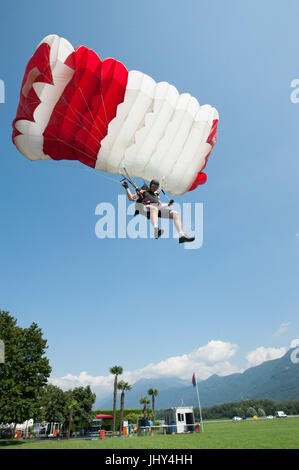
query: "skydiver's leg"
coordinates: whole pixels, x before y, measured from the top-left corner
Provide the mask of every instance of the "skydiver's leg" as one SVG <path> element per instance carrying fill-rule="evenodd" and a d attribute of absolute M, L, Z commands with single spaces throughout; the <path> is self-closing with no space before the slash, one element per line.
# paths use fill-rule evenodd
<path fill-rule="evenodd" d="M 154 235 L 157 240 L 162 234 L 163 234 L 164 230 L 158 228 L 158 224 L 159 210 L 157 206 L 151 205 L 147 208 L 150 212 L 150 219 L 152 224 L 154 228 Z"/>
<path fill-rule="evenodd" d="M 174 223 L 175 226 L 179 234 L 179 243 L 191 242 L 194 241 L 195 237 L 189 237 L 184 234 L 180 215 L 177 211 L 172 210 L 170 211 L 166 209 L 162 209 L 161 212 L 161 217 L 163 218 L 167 218 L 173 219 Z"/>
<path fill-rule="evenodd" d="M 159 211 L 157 206 L 150 205 L 148 206 L 143 206 L 142 210 L 139 210 L 139 214 L 142 215 L 147 216 L 148 220 L 149 218 L 154 229 L 154 234 L 156 239 L 160 237 L 163 234 L 164 230 L 158 228 L 158 223 Z"/>
<path fill-rule="evenodd" d="M 173 219 L 174 224 L 177 230 L 180 235 L 183 234 L 183 229 L 181 220 L 180 215 L 177 211 L 166 209 L 168 208 L 164 208 L 159 212 L 161 212 L 161 216 L 162 218 L 166 218 Z"/>
<path fill-rule="evenodd" d="M 150 212 L 150 219 L 152 224 L 154 228 L 157 228 L 158 226 L 158 207 L 151 205 L 147 207 Z"/>
<path fill-rule="evenodd" d="M 169 213 L 169 218 L 173 219 L 174 223 L 175 226 L 177 230 L 180 235 L 180 237 L 183 233 L 183 229 L 181 220 L 180 215 L 177 211 L 175 211 L 171 210 Z"/>

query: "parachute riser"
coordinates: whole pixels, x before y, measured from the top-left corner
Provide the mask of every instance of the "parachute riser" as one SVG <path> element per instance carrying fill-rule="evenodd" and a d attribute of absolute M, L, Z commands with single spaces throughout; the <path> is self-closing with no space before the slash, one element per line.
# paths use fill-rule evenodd
<path fill-rule="evenodd" d="M 126 175 L 126 177 L 124 177 L 121 181 L 121 182 L 125 180 L 126 180 L 133 186 L 135 190 L 136 190 L 140 189 L 138 187 L 131 178 L 128 173 L 125 167 L 123 169 Z"/>

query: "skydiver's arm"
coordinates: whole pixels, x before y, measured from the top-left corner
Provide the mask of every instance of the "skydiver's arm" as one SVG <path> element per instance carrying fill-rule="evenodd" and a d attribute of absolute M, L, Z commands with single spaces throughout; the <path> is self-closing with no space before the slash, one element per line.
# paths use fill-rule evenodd
<path fill-rule="evenodd" d="M 131 193 L 129 188 L 127 188 L 126 191 L 128 198 L 131 201 L 136 201 L 137 199 L 137 193 L 132 195 L 132 193 Z M 141 195 L 142 195 L 144 191 L 142 190 L 140 191 L 139 190 L 138 196 L 140 192 Z"/>
<path fill-rule="evenodd" d="M 126 193 L 129 200 L 130 201 L 135 201 L 136 199 L 136 195 L 132 195 L 132 194 L 129 188 L 126 188 Z"/>

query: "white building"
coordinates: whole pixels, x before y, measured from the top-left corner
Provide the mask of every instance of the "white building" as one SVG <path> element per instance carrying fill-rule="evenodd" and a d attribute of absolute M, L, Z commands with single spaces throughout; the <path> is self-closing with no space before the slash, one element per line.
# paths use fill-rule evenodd
<path fill-rule="evenodd" d="M 177 407 L 165 410 L 165 421 L 164 425 L 166 425 L 166 433 L 178 433 L 195 432 L 195 420 L 194 415 L 193 406 L 180 406 L 182 407 Z"/>

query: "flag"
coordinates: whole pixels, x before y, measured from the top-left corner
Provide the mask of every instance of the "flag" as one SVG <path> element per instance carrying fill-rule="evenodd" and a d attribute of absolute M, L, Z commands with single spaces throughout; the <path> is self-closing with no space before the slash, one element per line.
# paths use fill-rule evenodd
<path fill-rule="evenodd" d="M 192 380 L 192 384 L 195 388 L 196 384 L 195 373 L 193 373 Z"/>

